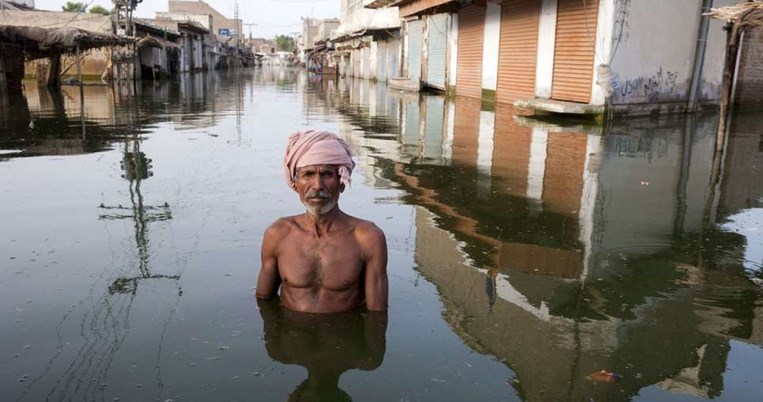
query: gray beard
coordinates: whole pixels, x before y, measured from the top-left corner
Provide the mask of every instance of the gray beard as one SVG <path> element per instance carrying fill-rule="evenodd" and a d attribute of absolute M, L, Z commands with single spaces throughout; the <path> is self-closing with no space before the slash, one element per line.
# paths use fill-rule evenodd
<path fill-rule="evenodd" d="M 320 216 L 325 214 L 332 210 L 337 204 L 336 202 L 332 200 L 328 203 L 320 207 L 315 207 L 305 203 L 302 204 L 305 206 L 307 212 L 315 216 Z"/>

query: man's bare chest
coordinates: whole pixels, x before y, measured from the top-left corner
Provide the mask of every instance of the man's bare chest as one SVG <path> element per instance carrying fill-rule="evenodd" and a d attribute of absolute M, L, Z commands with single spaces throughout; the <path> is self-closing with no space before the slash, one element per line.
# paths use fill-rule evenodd
<path fill-rule="evenodd" d="M 355 284 L 359 281 L 363 266 L 362 253 L 358 244 L 352 236 L 335 236 L 319 239 L 295 236 L 283 244 L 282 243 L 278 258 L 278 267 L 285 284 L 296 287 L 315 287 L 340 290 Z"/>

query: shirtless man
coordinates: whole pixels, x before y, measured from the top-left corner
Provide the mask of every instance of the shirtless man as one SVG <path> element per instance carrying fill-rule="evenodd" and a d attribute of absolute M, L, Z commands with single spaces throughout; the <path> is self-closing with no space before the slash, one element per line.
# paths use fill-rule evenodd
<path fill-rule="evenodd" d="M 353 217 L 341 211 L 338 206 L 339 195 L 350 184 L 350 175 L 354 166 L 348 146 L 336 134 L 316 131 L 304 131 L 293 134 L 289 139 L 284 166 L 287 183 L 297 192 L 307 211 L 303 214 L 277 219 L 265 232 L 261 253 L 262 265 L 257 284 L 256 297 L 262 299 L 274 297 L 280 288 L 281 301 L 285 307 L 297 311 L 315 313 L 329 313 L 346 311 L 362 305 L 372 311 L 386 311 L 388 298 L 387 261 L 387 249 L 384 233 L 371 222 Z"/>

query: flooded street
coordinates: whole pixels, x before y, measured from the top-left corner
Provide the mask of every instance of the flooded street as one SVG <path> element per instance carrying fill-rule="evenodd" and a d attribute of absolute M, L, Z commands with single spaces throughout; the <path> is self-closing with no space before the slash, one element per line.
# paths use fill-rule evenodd
<path fill-rule="evenodd" d="M 713 112 L 616 121 L 602 128 L 581 121 L 565 126 L 520 116 L 508 106 L 483 107 L 471 99 L 401 93 L 365 80 L 328 80 L 284 68 L 184 76 L 177 82 L 84 87 L 82 110 L 79 87 L 66 87 L 56 95 L 27 81 L 25 94 L 0 111 L 0 401 L 81 400 L 122 401 L 300 400 L 411 401 L 617 401 L 758 400 L 763 388 L 763 116 L 735 114 L 723 156 L 715 155 L 717 116 Z M 304 211 L 296 195 L 284 182 L 281 164 L 288 134 L 307 127 L 336 131 L 350 144 L 358 162 L 352 186 L 339 200 L 344 212 L 373 221 L 386 232 L 389 250 L 390 303 L 387 328 L 362 312 L 324 316 L 297 315 L 254 299 L 263 230 L 276 218 Z"/>

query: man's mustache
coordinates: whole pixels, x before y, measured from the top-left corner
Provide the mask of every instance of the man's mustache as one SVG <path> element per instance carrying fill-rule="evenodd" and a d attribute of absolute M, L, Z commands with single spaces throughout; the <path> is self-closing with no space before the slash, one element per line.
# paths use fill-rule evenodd
<path fill-rule="evenodd" d="M 305 197 L 309 199 L 310 198 L 329 198 L 331 197 L 329 193 L 327 191 L 323 190 L 319 190 L 315 191 L 316 190 L 312 190 L 307 192 Z"/>

